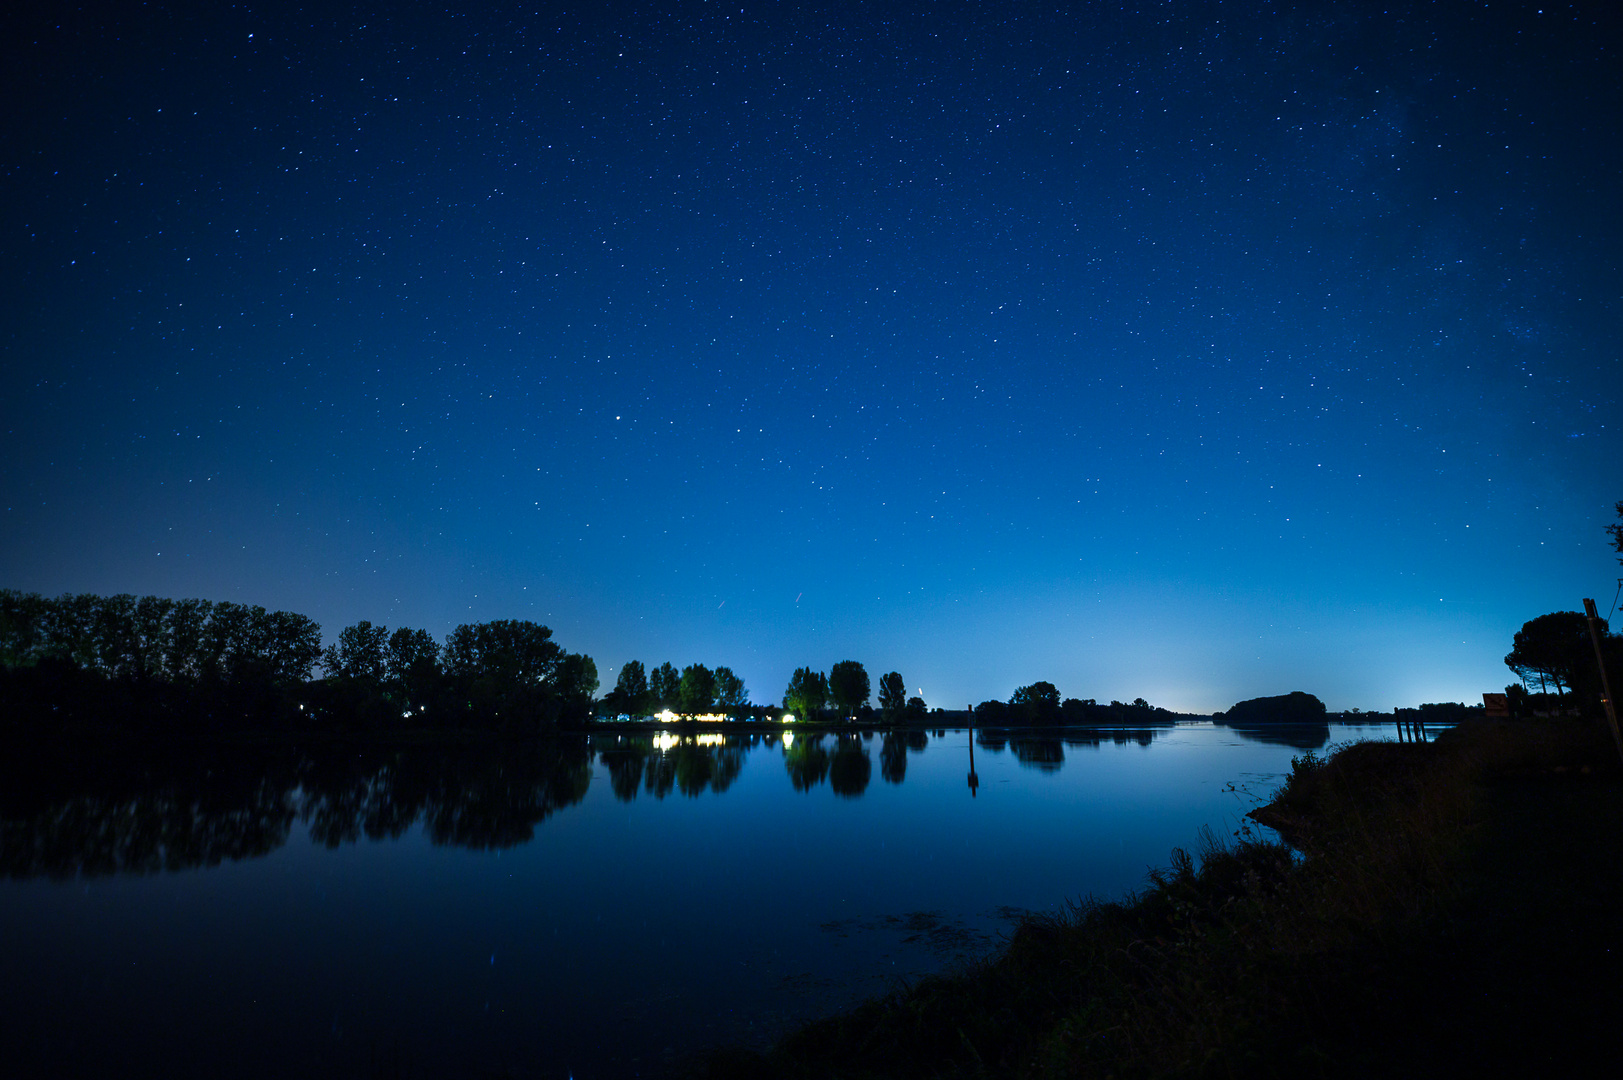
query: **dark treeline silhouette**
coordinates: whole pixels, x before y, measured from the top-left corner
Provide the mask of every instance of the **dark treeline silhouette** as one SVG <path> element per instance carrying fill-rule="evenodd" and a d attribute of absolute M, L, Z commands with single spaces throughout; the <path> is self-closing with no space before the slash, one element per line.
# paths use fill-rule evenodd
<path fill-rule="evenodd" d="M 551 629 L 525 620 L 502 620 L 458 626 L 441 646 L 424 630 L 375 626 L 366 620 L 343 630 L 333 648 L 322 649 L 320 626 L 306 616 L 228 602 L 82 594 L 52 598 L 0 589 L 0 695 L 8 734 L 43 733 L 84 725 L 156 732 L 241 729 L 384 730 L 404 728 L 471 728 L 516 732 L 542 729 L 589 719 L 599 680 L 591 657 L 567 652 L 551 640 Z M 311 677 L 319 663 L 326 677 Z"/>
<path fill-rule="evenodd" d="M 596 712 L 601 717 L 650 718 L 666 712 L 687 718 L 712 715 L 738 719 L 760 719 L 776 715 L 777 710 L 751 704 L 744 682 L 729 667 L 721 666 L 712 669 L 703 664 L 691 664 L 679 670 L 668 661 L 649 672 L 640 661 L 632 660 L 622 667 L 615 686 L 598 704 Z"/>
<path fill-rule="evenodd" d="M 1328 743 L 1330 734 L 1328 714 L 1323 702 L 1314 695 L 1294 690 L 1289 694 L 1251 699 L 1239 702 L 1226 711 L 1214 714 L 1213 721 L 1251 740 L 1285 745 L 1300 749 L 1316 749 Z"/>
<path fill-rule="evenodd" d="M 1126 704 L 1115 700 L 1104 706 L 1093 699 L 1062 698 L 1053 683 L 1041 681 L 1017 689 L 1008 702 L 992 700 L 982 702 L 974 708 L 973 721 L 979 727 L 1053 726 L 1118 727 L 1145 729 L 1173 726 L 1179 715 L 1151 705 L 1141 698 Z"/>
<path fill-rule="evenodd" d="M 801 722 L 828 721 L 877 726 L 925 725 L 931 716 L 925 701 L 918 696 L 906 697 L 904 678 L 894 670 L 881 677 L 878 689 L 879 709 L 870 704 L 873 687 L 865 666 L 858 661 L 845 660 L 834 664 L 827 675 L 810 668 L 796 668 L 783 694 L 783 708 Z"/>

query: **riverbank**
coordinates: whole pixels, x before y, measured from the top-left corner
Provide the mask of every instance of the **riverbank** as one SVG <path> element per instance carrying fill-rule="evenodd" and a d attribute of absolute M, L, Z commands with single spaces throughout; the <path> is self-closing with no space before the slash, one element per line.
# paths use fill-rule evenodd
<path fill-rule="evenodd" d="M 969 971 L 933 979 L 802 1029 L 765 1054 L 721 1052 L 694 1066 L 693 1075 L 717 1078 L 790 1077 L 1359 1076 L 1510 1075 L 1564 1068 L 1583 1074 L 1606 1055 L 1606 1036 L 1623 1001 L 1623 931 L 1614 915 L 1623 890 L 1623 772 L 1604 724 L 1568 721 L 1470 725 L 1430 743 L 1360 743 L 1328 756 L 1302 755 L 1280 793 L 1253 816 L 1290 839 L 1293 848 L 1247 835 L 1227 844 L 1208 834 L 1193 855 L 1178 851 L 1141 893 L 1122 902 L 1078 904 L 1065 918 L 1024 923 L 1000 956 Z"/>

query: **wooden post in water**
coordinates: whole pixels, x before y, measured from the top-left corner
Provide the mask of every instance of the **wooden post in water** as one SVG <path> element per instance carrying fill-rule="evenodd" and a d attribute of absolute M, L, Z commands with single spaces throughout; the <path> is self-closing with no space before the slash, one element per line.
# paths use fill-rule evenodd
<path fill-rule="evenodd" d="M 973 715 L 973 704 L 969 708 L 970 725 L 969 730 L 969 749 L 970 763 L 968 777 L 968 784 L 973 800 L 976 796 L 979 783 L 974 764 L 973 752 L 974 740 Z"/>
<path fill-rule="evenodd" d="M 1583 601 L 1587 618 L 1590 637 L 1602 680 L 1602 701 L 1619 754 L 1623 759 L 1623 736 L 1620 736 L 1614 701 L 1610 688 L 1597 626 L 1597 612 L 1594 600 L 1585 597 Z"/>

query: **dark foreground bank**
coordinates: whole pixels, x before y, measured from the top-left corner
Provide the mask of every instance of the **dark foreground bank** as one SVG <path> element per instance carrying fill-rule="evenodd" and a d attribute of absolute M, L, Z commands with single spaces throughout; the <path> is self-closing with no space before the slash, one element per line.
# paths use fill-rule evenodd
<path fill-rule="evenodd" d="M 1572 720 L 1551 724 L 1474 724 L 1429 744 L 1360 743 L 1323 758 L 1304 755 L 1274 801 L 1253 815 L 1288 838 L 1295 849 L 1245 836 L 1230 845 L 1206 835 L 1194 856 L 1178 850 L 1141 894 L 1120 903 L 1085 902 L 1063 919 L 1025 923 L 999 958 L 955 976 L 933 978 L 792 1034 L 770 1053 L 723 1052 L 691 1065 L 690 1075 L 712 1077 L 1426 1076 L 1588 1074 L 1614 1056 L 1610 1034 L 1623 1001 L 1623 841 L 1623 772 L 1605 726 Z"/>

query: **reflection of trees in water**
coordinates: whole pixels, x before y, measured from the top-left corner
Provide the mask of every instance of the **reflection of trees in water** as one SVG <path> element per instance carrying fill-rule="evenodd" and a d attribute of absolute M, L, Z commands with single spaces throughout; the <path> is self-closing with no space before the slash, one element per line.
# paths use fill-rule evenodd
<path fill-rule="evenodd" d="M 1267 723 L 1259 724 L 1229 724 L 1225 726 L 1247 740 L 1302 749 L 1319 749 L 1330 740 L 1329 722 L 1300 724 Z"/>
<path fill-rule="evenodd" d="M 1002 729 L 983 729 L 976 734 L 976 743 L 983 748 L 994 753 L 1002 752 L 1007 747 L 1007 735 Z"/>
<path fill-rule="evenodd" d="M 884 780 L 891 783 L 900 784 L 905 777 L 907 766 L 907 756 L 909 752 L 922 753 L 928 745 L 930 736 L 925 729 L 908 729 L 884 732 L 880 752 L 881 774 Z"/>
<path fill-rule="evenodd" d="M 887 732 L 883 736 L 880 753 L 881 776 L 887 783 L 900 784 L 905 778 L 907 762 L 907 745 L 905 737 L 901 733 Z"/>
<path fill-rule="evenodd" d="M 1145 727 L 1141 728 L 1116 728 L 1068 729 L 1063 736 L 1064 745 L 1073 748 L 1097 748 L 1108 742 L 1120 746 L 1132 744 L 1147 747 L 1157 738 L 1171 730 L 1167 727 Z"/>
<path fill-rule="evenodd" d="M 300 817 L 309 824 L 311 838 L 332 847 L 357 841 L 363 836 L 375 840 L 400 837 L 420 820 L 433 843 L 483 849 L 510 847 L 532 839 L 534 826 L 562 808 L 581 801 L 591 780 L 590 759 L 584 740 L 576 738 L 512 743 L 499 747 L 416 748 L 353 756 L 353 762 L 330 757 L 312 760 L 301 784 Z"/>
<path fill-rule="evenodd" d="M 0 874 L 11 877 L 96 875 L 194 869 L 269 854 L 287 841 L 295 819 L 306 824 L 312 840 L 333 847 L 361 839 L 396 838 L 421 821 L 434 843 L 480 848 L 508 847 L 532 839 L 535 825 L 584 797 L 591 777 L 590 755 L 583 738 L 486 745 L 356 751 L 351 747 L 315 753 L 220 748 L 145 755 L 38 750 L 10 755 L 0 774 Z"/>
<path fill-rule="evenodd" d="M 786 737 L 784 748 L 785 766 L 793 787 L 798 791 L 808 791 L 827 778 L 830 766 L 830 755 L 823 745 L 823 735 L 797 735 L 791 744 Z"/>
<path fill-rule="evenodd" d="M 829 781 L 835 795 L 845 798 L 858 798 L 865 792 L 871 779 L 872 769 L 871 760 L 863 743 L 855 737 L 840 737 L 829 765 Z"/>
<path fill-rule="evenodd" d="M 653 751 L 649 740 L 619 739 L 614 743 L 597 750 L 597 759 L 607 770 L 612 791 L 619 801 L 629 802 L 635 799 L 642 784 L 644 768 Z"/>
<path fill-rule="evenodd" d="M 1064 765 L 1064 749 L 1059 738 L 1050 736 L 1023 735 L 1009 739 L 1009 746 L 1014 752 L 1018 761 L 1024 766 L 1035 768 L 1045 772 L 1055 772 Z"/>
<path fill-rule="evenodd" d="M 297 783 L 295 763 L 289 756 L 274 757 L 191 753 L 155 762 L 121 750 L 96 754 L 31 748 L 0 753 L 0 875 L 11 878 L 92 876 L 186 870 L 266 855 L 285 843 L 297 813 L 291 791 Z"/>
<path fill-rule="evenodd" d="M 609 772 L 612 791 L 620 801 L 632 801 L 642 789 L 661 799 L 675 789 L 693 798 L 707 791 L 719 794 L 729 789 L 740 774 L 747 749 L 746 740 L 735 736 L 641 736 L 619 736 L 597 748 L 597 757 Z"/>

